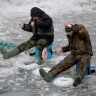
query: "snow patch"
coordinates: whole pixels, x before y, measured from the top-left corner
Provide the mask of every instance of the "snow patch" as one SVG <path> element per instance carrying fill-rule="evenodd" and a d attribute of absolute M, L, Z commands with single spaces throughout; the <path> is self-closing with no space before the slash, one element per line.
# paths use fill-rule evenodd
<path fill-rule="evenodd" d="M 68 87 L 72 85 L 73 83 L 73 79 L 68 77 L 60 77 L 56 79 L 53 81 L 53 84 L 59 87 Z"/>
<path fill-rule="evenodd" d="M 37 69 L 32 71 L 33 74 L 37 76 L 40 76 L 39 70 L 40 68 Z M 47 72 L 50 71 L 51 68 L 44 67 L 43 69 Z"/>

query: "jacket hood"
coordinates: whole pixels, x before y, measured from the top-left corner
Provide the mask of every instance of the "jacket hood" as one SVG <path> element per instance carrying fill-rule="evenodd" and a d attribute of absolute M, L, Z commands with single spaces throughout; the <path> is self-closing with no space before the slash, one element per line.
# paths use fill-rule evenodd
<path fill-rule="evenodd" d="M 37 7 L 34 7 L 31 9 L 30 16 L 33 17 L 35 16 L 42 17 L 42 14 L 46 13 L 45 12 Z"/>

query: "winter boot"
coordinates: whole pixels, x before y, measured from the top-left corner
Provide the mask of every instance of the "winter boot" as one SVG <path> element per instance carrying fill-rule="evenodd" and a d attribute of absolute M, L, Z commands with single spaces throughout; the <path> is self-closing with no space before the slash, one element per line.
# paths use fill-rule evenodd
<path fill-rule="evenodd" d="M 82 80 L 82 76 L 79 74 L 77 74 L 76 78 L 73 84 L 74 87 L 78 86 L 81 82 Z"/>
<path fill-rule="evenodd" d="M 37 63 L 38 65 L 42 65 L 43 63 L 42 52 L 42 51 L 37 50 L 39 51 L 39 55 Z"/>
<path fill-rule="evenodd" d="M 54 75 L 50 72 L 46 73 L 44 69 L 42 68 L 38 70 L 40 71 L 39 72 L 41 76 L 42 76 L 45 81 L 50 82 L 54 77 Z"/>
<path fill-rule="evenodd" d="M 2 56 L 3 54 L 4 59 L 8 59 L 17 55 L 20 54 L 20 53 L 18 48 L 14 48 L 14 49 L 8 52 L 3 48 L 5 47 L 2 47 L 1 50 Z"/>

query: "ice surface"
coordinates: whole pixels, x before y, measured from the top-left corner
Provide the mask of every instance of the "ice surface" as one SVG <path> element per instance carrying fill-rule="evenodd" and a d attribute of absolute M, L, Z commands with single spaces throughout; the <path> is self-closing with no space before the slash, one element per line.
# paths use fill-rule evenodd
<path fill-rule="evenodd" d="M 55 37 L 53 45 L 53 51 L 54 51 L 62 46 L 67 44 L 66 34 L 65 34 L 64 30 L 63 21 L 66 20 L 73 23 L 81 23 L 85 25 L 89 32 L 92 42 L 93 52 L 94 54 L 91 61 L 92 67 L 94 69 L 96 69 L 96 20 L 96 0 L 24 0 L 0 0 L 0 41 L 3 42 L 13 43 L 17 45 L 18 45 L 23 42 L 28 40 L 32 34 L 30 33 L 25 32 L 19 28 L 18 23 L 21 22 L 28 22 L 30 18 L 30 9 L 35 6 L 39 7 L 52 17 L 54 22 L 55 33 Z M 49 71 L 51 67 L 55 66 L 58 63 L 65 58 L 65 56 L 69 54 L 70 53 L 64 53 L 60 55 L 58 55 L 54 53 L 52 59 L 48 60 L 45 64 L 40 66 L 36 64 L 37 60 L 34 56 L 30 57 L 30 56 L 24 52 L 19 55 L 12 58 L 6 60 L 2 58 L 4 57 L 0 53 L 0 96 L 96 96 L 96 86 L 95 82 L 96 74 L 93 74 L 85 77 L 81 85 L 76 88 L 75 88 L 71 86 L 74 78 L 75 72 L 75 67 L 72 67 L 72 73 L 68 74 L 62 74 L 62 73 L 49 83 L 43 80 L 39 73 L 39 68 L 45 68 L 46 71 Z M 64 78 L 64 77 L 71 80 L 68 84 L 66 83 L 61 83 Z M 33 52 L 34 52 L 34 49 L 29 49 L 31 50 L 26 51 L 26 53 Z M 64 86 L 68 86 L 68 88 L 66 87 L 62 87 Z"/>

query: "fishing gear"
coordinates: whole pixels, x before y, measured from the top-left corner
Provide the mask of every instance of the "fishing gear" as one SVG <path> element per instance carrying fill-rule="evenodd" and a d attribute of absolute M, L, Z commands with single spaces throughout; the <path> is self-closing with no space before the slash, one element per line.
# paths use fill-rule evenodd
<path fill-rule="evenodd" d="M 7 43 L 1 42 L 0 43 L 0 47 L 8 47 L 15 48 L 18 47 L 14 44 L 10 43 L 5 42 Z"/>

